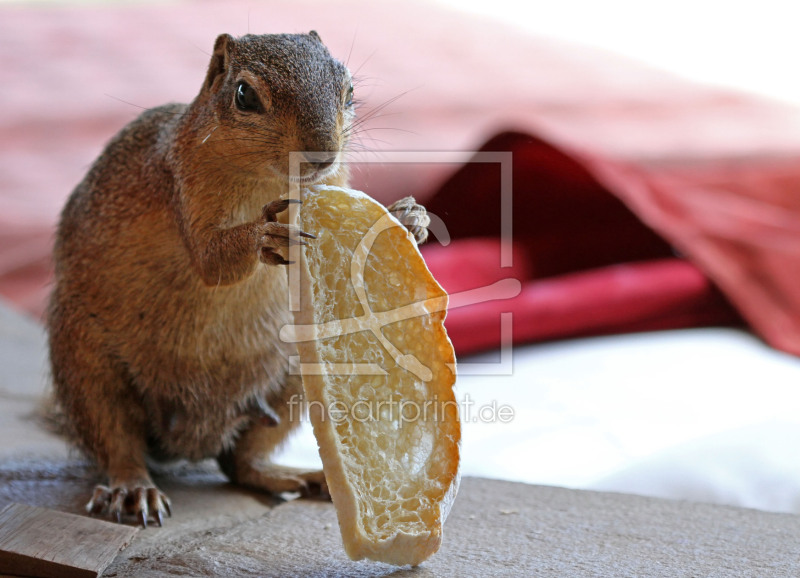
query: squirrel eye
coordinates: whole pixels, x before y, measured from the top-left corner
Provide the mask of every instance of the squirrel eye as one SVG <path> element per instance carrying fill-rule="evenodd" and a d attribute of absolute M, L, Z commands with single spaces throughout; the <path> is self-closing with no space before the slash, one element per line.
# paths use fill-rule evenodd
<path fill-rule="evenodd" d="M 348 89 L 346 96 L 346 98 L 345 105 L 349 107 L 353 105 L 354 89 L 353 85 L 351 84 Z"/>
<path fill-rule="evenodd" d="M 235 102 L 236 106 L 240 111 L 247 112 L 260 112 L 262 108 L 261 102 L 255 90 L 250 85 L 243 81 L 240 81 L 237 85 L 235 95 Z"/>

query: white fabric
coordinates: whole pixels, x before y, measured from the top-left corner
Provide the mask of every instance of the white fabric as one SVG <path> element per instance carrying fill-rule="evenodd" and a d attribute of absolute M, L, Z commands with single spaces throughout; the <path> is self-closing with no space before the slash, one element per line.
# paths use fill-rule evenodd
<path fill-rule="evenodd" d="M 800 359 L 776 352 L 746 332 L 729 329 L 698 329 L 597 338 L 523 347 L 514 350 L 512 375 L 461 375 L 457 390 L 462 401 L 463 433 L 463 474 L 585 489 L 597 489 L 744 506 L 775 511 L 800 512 L 800 411 Z M 311 428 L 307 424 L 276 462 L 309 466 L 319 464 Z M 497 407 L 509 406 L 515 415 L 508 423 L 485 421 Z M 463 363 L 490 363 L 500 358 L 496 353 L 459 361 Z"/>

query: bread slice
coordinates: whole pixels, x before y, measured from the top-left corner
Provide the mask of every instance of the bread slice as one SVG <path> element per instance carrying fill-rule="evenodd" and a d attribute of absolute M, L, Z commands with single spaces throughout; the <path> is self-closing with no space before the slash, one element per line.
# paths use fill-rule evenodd
<path fill-rule="evenodd" d="M 367 558 L 398 565 L 417 565 L 437 551 L 442 541 L 442 526 L 453 502 L 459 482 L 460 422 L 453 389 L 456 377 L 454 352 L 443 325 L 448 297 L 429 272 L 410 234 L 383 206 L 362 193 L 337 187 L 317 186 L 303 191 L 298 226 L 317 237 L 310 245 L 289 255 L 299 263 L 299 279 L 289 279 L 296 325 L 281 332 L 284 339 L 297 341 L 307 402 L 328 485 L 337 513 L 345 549 L 352 560 Z"/>

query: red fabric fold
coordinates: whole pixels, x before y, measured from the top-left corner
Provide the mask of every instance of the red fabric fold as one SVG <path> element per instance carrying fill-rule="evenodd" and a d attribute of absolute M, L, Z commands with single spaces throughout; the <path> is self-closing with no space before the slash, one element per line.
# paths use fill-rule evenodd
<path fill-rule="evenodd" d="M 513 343 L 622 332 L 737 323 L 741 319 L 709 278 L 689 260 L 677 258 L 670 244 L 662 237 L 659 218 L 654 219 L 657 232 L 643 223 L 631 207 L 642 210 L 636 200 L 646 204 L 652 185 L 647 174 L 610 161 L 565 151 L 531 135 L 507 131 L 490 140 L 480 151 L 511 151 L 513 160 L 512 180 L 513 232 L 512 267 L 500 268 L 501 206 L 500 168 L 498 164 L 467 163 L 433 195 L 427 204 L 429 210 L 443 219 L 454 242 L 448 247 L 430 247 L 422 249 L 433 273 L 450 293 L 487 286 L 504 277 L 518 279 L 522 285 L 519 295 L 510 299 L 495 299 L 450 310 L 446 324 L 458 354 L 465 354 L 502 346 L 500 314 L 511 311 Z M 682 249 L 693 253 L 692 243 L 681 243 Z M 674 188 L 671 192 L 680 198 L 685 188 Z M 684 213 L 682 222 L 692 217 Z"/>
<path fill-rule="evenodd" d="M 643 224 L 636 215 L 589 171 L 584 160 L 531 135 L 506 131 L 494 137 L 481 147 L 480 152 L 511 152 L 513 161 L 512 180 L 513 217 L 512 226 L 514 240 L 526 246 L 535 276 L 540 278 L 623 262 L 673 256 L 672 248 L 655 232 Z M 480 236 L 499 238 L 501 233 L 500 210 L 501 197 L 500 163 L 468 163 L 455 173 L 426 203 L 428 210 L 442 218 L 453 238 Z"/>
<path fill-rule="evenodd" d="M 800 165 L 796 160 L 763 162 L 757 169 L 720 164 L 707 167 L 705 171 L 690 171 L 647 174 L 621 164 L 592 159 L 590 169 L 645 221 L 683 252 L 715 282 L 754 330 L 773 347 L 800 356 L 800 250 Z"/>
<path fill-rule="evenodd" d="M 462 355 L 514 344 L 571 337 L 735 323 L 738 317 L 703 274 L 687 261 L 678 258 L 643 263 L 618 265 L 536 281 L 525 281 L 518 296 L 511 299 L 488 300 L 474 305 L 449 309 L 446 326 L 457 352 Z M 501 313 L 511 312 L 511 332 L 504 336 L 501 331 Z M 440 275 L 439 280 L 446 289 L 452 280 L 448 276 Z M 455 241 L 453 250 L 460 253 L 462 248 Z M 435 262 L 431 269 L 437 274 Z"/>

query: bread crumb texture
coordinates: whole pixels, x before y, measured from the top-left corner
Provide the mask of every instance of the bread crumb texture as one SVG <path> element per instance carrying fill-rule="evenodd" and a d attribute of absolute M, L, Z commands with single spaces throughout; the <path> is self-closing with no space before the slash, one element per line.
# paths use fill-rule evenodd
<path fill-rule="evenodd" d="M 300 222 L 302 229 L 318 237 L 303 251 L 301 282 L 307 285 L 298 320 L 313 327 L 315 339 L 299 345 L 307 397 L 329 487 L 337 509 L 347 554 L 356 559 L 365 557 L 396 564 L 418 564 L 437 550 L 441 542 L 442 525 L 457 491 L 460 437 L 459 413 L 453 389 L 456 380 L 454 351 L 443 325 L 448 297 L 429 272 L 410 234 L 378 203 L 361 193 L 333 187 L 315 187 L 304 191 Z"/>

